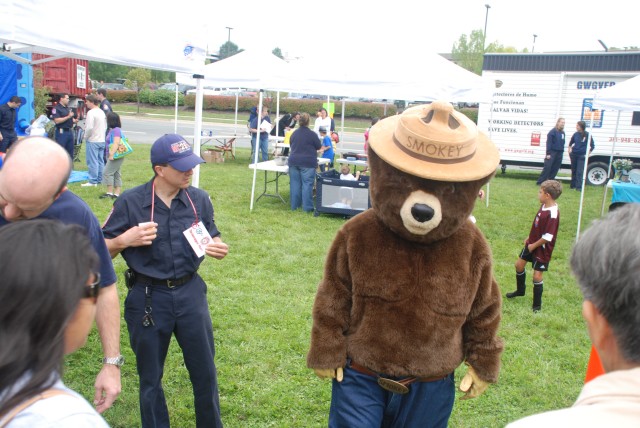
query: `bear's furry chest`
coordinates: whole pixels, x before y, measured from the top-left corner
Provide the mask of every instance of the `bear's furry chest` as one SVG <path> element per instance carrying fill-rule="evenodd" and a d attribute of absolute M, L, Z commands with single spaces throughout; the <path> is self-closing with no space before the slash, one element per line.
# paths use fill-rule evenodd
<path fill-rule="evenodd" d="M 345 241 L 350 277 L 351 294 L 354 302 L 382 304 L 421 307 L 437 313 L 452 315 L 460 315 L 468 313 L 477 290 L 478 278 L 474 268 L 468 234 L 463 231 L 458 232 L 448 239 L 427 245 L 420 245 L 400 239 L 390 231 L 372 220 L 354 228 L 345 230 Z M 366 242 L 367 253 L 360 251 L 354 244 Z"/>

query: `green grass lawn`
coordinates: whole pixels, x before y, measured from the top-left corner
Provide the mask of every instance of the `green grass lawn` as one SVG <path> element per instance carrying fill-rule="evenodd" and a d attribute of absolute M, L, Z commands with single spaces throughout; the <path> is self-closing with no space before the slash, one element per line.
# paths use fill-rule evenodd
<path fill-rule="evenodd" d="M 213 320 L 223 422 L 229 427 L 326 427 L 330 398 L 330 382 L 318 379 L 305 365 L 311 326 L 311 309 L 317 285 L 321 278 L 326 253 L 336 232 L 346 220 L 338 216 L 322 215 L 318 217 L 291 210 L 277 199 L 263 198 L 249 211 L 252 171 L 247 168 L 249 154 L 247 150 L 238 150 L 238 159 L 219 164 L 204 164 L 200 170 L 200 187 L 209 192 L 213 201 L 217 224 L 230 248 L 230 254 L 222 261 L 208 258 L 201 266 L 200 273 L 209 286 L 208 298 Z M 582 387 L 590 345 L 581 314 L 581 298 L 568 264 L 577 224 L 579 193 L 566 188 L 558 201 L 561 214 L 560 232 L 550 269 L 546 274 L 542 313 L 531 312 L 531 272 L 528 266 L 527 297 L 503 302 L 503 317 L 500 334 L 505 343 L 500 380 L 476 400 L 456 401 L 450 427 L 498 427 L 525 415 L 571 405 Z M 538 208 L 536 178 L 540 172 L 510 172 L 491 181 L 489 208 L 479 201 L 474 214 L 493 251 L 495 276 L 503 294 L 515 288 L 514 263 Z M 195 425 L 191 387 L 179 348 L 173 340 L 169 353 L 163 382 L 173 427 L 189 427 Z M 110 425 L 116 427 L 140 426 L 135 358 L 130 349 L 126 326 L 123 319 L 121 337 L 122 352 L 128 361 L 122 369 L 123 392 L 115 404 L 104 416 Z M 66 360 L 65 382 L 92 401 L 93 384 L 102 356 L 98 335 L 94 328 L 86 346 Z M 135 151 L 123 164 L 124 187 L 129 188 L 151 179 L 148 145 L 135 145 Z M 104 190 L 72 184 L 70 188 L 89 203 L 101 222 L 108 216 L 111 202 L 97 198 Z M 599 217 L 603 188 L 587 187 L 583 225 Z M 126 266 L 119 256 L 115 261 L 121 305 L 127 293 L 121 276 Z M 281 193 L 288 200 L 288 178 L 281 177 Z M 465 372 L 463 368 L 456 372 L 457 383 Z M 257 190 L 262 184 L 262 172 L 258 175 Z M 84 164 L 76 164 L 76 169 L 86 169 Z"/>

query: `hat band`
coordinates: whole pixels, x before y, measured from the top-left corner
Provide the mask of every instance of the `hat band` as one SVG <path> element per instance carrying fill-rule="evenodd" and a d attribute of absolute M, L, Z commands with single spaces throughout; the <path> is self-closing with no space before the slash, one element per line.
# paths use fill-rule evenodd
<path fill-rule="evenodd" d="M 393 134 L 393 141 L 401 150 L 411 157 L 421 160 L 428 161 L 433 163 L 448 164 L 454 164 L 464 162 L 471 159 L 475 155 L 476 149 L 474 146 L 470 154 L 460 157 L 451 157 L 458 154 L 461 150 L 465 148 L 464 144 L 459 145 L 439 144 L 422 140 L 418 140 L 410 136 L 407 138 L 411 148 L 400 142 Z"/>

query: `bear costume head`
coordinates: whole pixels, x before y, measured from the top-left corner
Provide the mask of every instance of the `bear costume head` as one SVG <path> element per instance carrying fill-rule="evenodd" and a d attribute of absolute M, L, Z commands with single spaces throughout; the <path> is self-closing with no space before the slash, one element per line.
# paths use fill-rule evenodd
<path fill-rule="evenodd" d="M 450 237 L 467 220 L 472 211 L 480 189 L 494 174 L 499 161 L 498 150 L 485 134 L 478 132 L 474 123 L 464 115 L 454 110 L 451 104 L 443 101 L 436 101 L 426 106 L 419 106 L 406 110 L 403 114 L 390 117 L 380 121 L 370 130 L 368 160 L 371 169 L 370 192 L 372 207 L 383 223 L 404 239 L 418 243 L 427 244 Z"/>

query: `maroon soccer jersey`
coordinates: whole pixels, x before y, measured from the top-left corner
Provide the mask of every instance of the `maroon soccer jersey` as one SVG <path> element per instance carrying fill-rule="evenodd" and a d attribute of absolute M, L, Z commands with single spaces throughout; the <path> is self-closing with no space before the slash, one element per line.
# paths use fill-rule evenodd
<path fill-rule="evenodd" d="M 557 235 L 560 217 L 559 213 L 559 209 L 557 205 L 546 208 L 542 204 L 533 222 L 528 239 L 528 244 L 534 243 L 542 238 L 548 242 L 539 247 L 534 250 L 533 255 L 535 259 L 542 263 L 547 263 L 550 261 Z"/>

